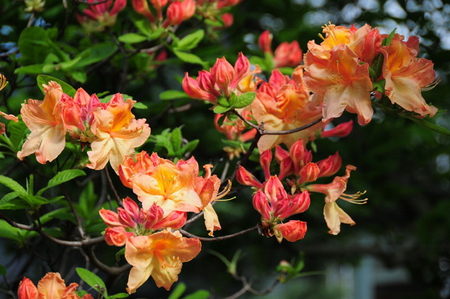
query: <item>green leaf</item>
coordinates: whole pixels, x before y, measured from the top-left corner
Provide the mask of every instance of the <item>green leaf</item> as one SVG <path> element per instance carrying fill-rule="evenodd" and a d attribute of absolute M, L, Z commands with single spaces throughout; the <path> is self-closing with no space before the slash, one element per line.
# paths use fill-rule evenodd
<path fill-rule="evenodd" d="M 118 293 L 114 295 L 108 297 L 108 299 L 115 299 L 126 298 L 130 296 L 126 293 Z"/>
<path fill-rule="evenodd" d="M 147 37 L 143 35 L 135 33 L 127 33 L 123 35 L 118 37 L 118 40 L 123 43 L 131 44 L 135 43 L 139 43 L 147 40 Z"/>
<path fill-rule="evenodd" d="M 37 78 L 37 82 L 38 86 L 42 92 L 43 93 L 45 94 L 44 87 L 41 85 L 45 84 L 47 85 L 50 81 L 54 81 L 61 85 L 63 92 L 70 96 L 70 97 L 74 97 L 76 91 L 77 90 L 67 83 L 57 78 L 47 75 L 38 75 Z"/>
<path fill-rule="evenodd" d="M 196 47 L 201 40 L 203 39 L 204 35 L 204 30 L 200 29 L 186 36 L 185 37 L 178 41 L 174 47 L 178 50 L 187 51 L 185 50 L 190 50 Z"/>
<path fill-rule="evenodd" d="M 174 152 L 178 152 L 180 150 L 182 143 L 182 137 L 181 130 L 180 128 L 176 128 L 172 131 L 170 139 L 172 144 L 172 148 L 174 149 Z"/>
<path fill-rule="evenodd" d="M 423 119 L 417 118 L 413 116 L 410 115 L 400 114 L 402 116 L 413 121 L 414 122 L 426 128 L 441 134 L 445 135 L 450 136 L 450 130 L 430 122 Z"/>
<path fill-rule="evenodd" d="M 90 271 L 86 269 L 77 267 L 76 271 L 80 278 L 90 286 L 95 289 L 105 297 L 108 297 L 106 288 L 105 284 L 102 279 L 95 274 Z"/>
<path fill-rule="evenodd" d="M 0 275 L 3 276 L 7 274 L 7 270 L 6 267 L 0 264 Z"/>
<path fill-rule="evenodd" d="M 76 65 L 77 69 L 99 62 L 113 55 L 117 51 L 117 46 L 112 43 L 101 43 L 92 46 L 88 49 L 77 55 L 82 58 Z"/>
<path fill-rule="evenodd" d="M 194 64 L 198 64 L 202 65 L 202 67 L 206 69 L 208 64 L 199 57 L 191 53 L 183 52 L 176 49 L 173 50 L 173 51 L 176 56 L 181 60 L 185 62 Z"/>
<path fill-rule="evenodd" d="M 69 74 L 72 78 L 78 82 L 82 83 L 86 82 L 87 79 L 86 74 L 84 71 L 73 71 L 69 73 Z"/>
<path fill-rule="evenodd" d="M 383 39 L 382 44 L 382 46 L 389 46 L 395 34 L 397 28 L 394 28 L 387 38 Z"/>
<path fill-rule="evenodd" d="M 53 178 L 49 180 L 47 186 L 37 192 L 37 195 L 41 195 L 44 191 L 50 188 L 61 184 L 71 180 L 77 177 L 86 175 L 85 172 L 79 169 L 67 169 L 69 170 L 64 170 L 56 174 Z"/>
<path fill-rule="evenodd" d="M 184 283 L 180 283 L 176 285 L 175 289 L 173 289 L 173 290 L 169 296 L 168 299 L 176 299 L 180 298 L 180 296 L 184 293 L 186 289 L 186 285 Z"/>
<path fill-rule="evenodd" d="M 25 135 L 28 130 L 28 128 L 24 122 L 22 121 L 17 122 L 17 123 L 13 121 L 8 122 L 7 131 L 9 134 L 9 140 L 13 146 L 15 152 L 19 151 L 23 142 Z"/>
<path fill-rule="evenodd" d="M 243 108 L 251 104 L 255 98 L 256 97 L 256 93 L 254 92 L 249 92 L 245 93 L 236 98 L 236 99 L 233 104 L 230 100 L 230 104 L 235 108 Z"/>
<path fill-rule="evenodd" d="M 230 97 L 230 102 L 224 97 L 221 96 L 217 97 L 217 102 L 220 106 L 225 107 L 231 107 L 231 102 L 235 100 L 236 98 L 236 96 L 233 92 Z"/>
<path fill-rule="evenodd" d="M 213 110 L 214 112 L 214 113 L 218 114 L 222 114 L 230 110 L 231 108 L 231 107 L 215 106 Z"/>
<path fill-rule="evenodd" d="M 30 65 L 35 64 L 42 63 L 47 56 L 49 52 L 51 42 L 47 35 L 47 33 L 42 27 L 33 26 L 24 28 L 22 31 L 19 38 L 18 45 L 21 56 L 21 61 L 22 65 Z"/>
<path fill-rule="evenodd" d="M 34 65 L 23 66 L 16 69 L 14 71 L 15 74 L 38 74 L 43 72 L 43 68 L 45 64 L 32 64 Z"/>
<path fill-rule="evenodd" d="M 190 99 L 190 98 L 185 92 L 177 90 L 166 90 L 168 91 L 161 92 L 159 96 L 160 98 L 160 100 L 167 100 L 184 99 Z"/>
<path fill-rule="evenodd" d="M 183 155 L 187 153 L 192 152 L 198 146 L 199 140 L 197 139 L 189 142 L 184 146 L 181 149 L 181 155 Z"/>
<path fill-rule="evenodd" d="M 122 257 L 125 253 L 125 248 L 123 248 L 119 250 L 115 255 L 116 261 L 120 261 L 121 255 Z"/>
<path fill-rule="evenodd" d="M 199 290 L 191 294 L 184 297 L 182 298 L 185 299 L 206 299 L 210 298 L 210 292 L 209 292 L 205 290 Z"/>
<path fill-rule="evenodd" d="M 148 106 L 141 102 L 136 102 L 135 104 L 134 102 L 133 108 L 138 109 L 147 109 L 148 107 Z"/>
<path fill-rule="evenodd" d="M 11 210 L 26 209 L 30 208 L 30 206 L 27 202 L 22 199 L 20 199 L 17 192 L 10 192 L 3 196 L 4 197 L 0 199 L 0 210 Z"/>
<path fill-rule="evenodd" d="M 14 180 L 8 177 L 1 175 L 0 176 L 0 184 L 2 184 L 9 188 L 17 193 L 19 197 L 26 196 L 24 197 L 28 196 L 28 192 L 18 183 Z"/>

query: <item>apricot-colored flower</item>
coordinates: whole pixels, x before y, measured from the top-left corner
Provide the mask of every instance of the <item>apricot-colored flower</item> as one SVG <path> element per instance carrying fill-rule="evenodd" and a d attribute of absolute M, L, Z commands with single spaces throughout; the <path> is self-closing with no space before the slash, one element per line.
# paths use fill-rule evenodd
<path fill-rule="evenodd" d="M 386 81 L 385 90 L 392 103 L 397 104 L 406 110 L 414 112 L 422 116 L 429 115 L 431 118 L 437 111 L 436 107 L 427 105 L 421 94 L 422 89 L 433 84 L 436 77 L 432 61 L 422 58 L 417 58 L 418 48 L 418 38 L 412 35 L 405 43 L 402 35 L 395 34 L 389 46 L 382 48 L 382 52 L 384 56 L 383 76 Z"/>
<path fill-rule="evenodd" d="M 350 177 L 350 172 L 357 169 L 351 165 L 347 165 L 346 170 L 346 174 L 343 176 L 336 176 L 331 184 L 317 184 L 309 185 L 305 188 L 312 192 L 317 192 L 325 194 L 324 218 L 329 229 L 329 234 L 337 235 L 340 231 L 340 224 L 343 223 L 354 225 L 355 223 L 350 216 L 339 207 L 336 202 L 339 198 L 352 203 L 359 204 L 365 204 L 368 199 L 358 199 L 363 193 L 359 192 L 353 195 L 349 195 L 344 193 L 347 187 L 347 182 Z"/>
<path fill-rule="evenodd" d="M 31 132 L 27 139 L 23 145 L 22 150 L 17 153 L 17 157 L 22 160 L 25 157 L 35 153 L 38 162 L 44 164 L 48 161 L 53 161 L 64 149 L 66 141 L 65 142 L 66 129 L 60 111 L 58 104 L 63 93 L 61 86 L 54 81 L 50 81 L 48 85 L 44 85 L 45 96 L 43 101 L 30 99 L 22 105 L 21 112 L 23 120 Z"/>
<path fill-rule="evenodd" d="M 79 285 L 75 283 L 71 283 L 68 287 L 58 272 L 49 272 L 41 279 L 36 287 L 30 279 L 24 277 L 19 286 L 18 291 L 18 298 L 21 299 L 94 299 L 89 293 L 80 298 L 76 293 L 76 289 Z"/>
<path fill-rule="evenodd" d="M 136 147 L 140 146 L 147 140 L 150 135 L 150 128 L 145 119 L 136 119 L 131 110 L 135 101 L 130 99 L 124 100 L 122 94 L 115 94 L 107 106 L 103 109 L 98 108 L 93 111 L 94 120 L 92 121 L 91 130 L 93 134 L 97 137 L 91 144 L 92 151 L 88 152 L 90 163 L 86 166 L 93 169 L 103 169 L 109 160 L 113 169 L 117 172 L 119 164 L 123 162 L 126 156 L 133 154 Z"/>
<path fill-rule="evenodd" d="M 127 292 L 130 294 L 134 293 L 151 275 L 157 286 L 169 290 L 172 284 L 178 280 L 178 275 L 181 271 L 183 261 L 187 262 L 196 257 L 201 250 L 201 243 L 198 239 L 188 238 L 184 238 L 179 231 L 166 230 L 147 236 L 138 236 L 129 238 L 126 243 L 125 252 L 125 257 L 128 263 L 133 266 L 129 275 Z"/>
<path fill-rule="evenodd" d="M 142 202 L 143 208 L 147 209 L 155 203 L 163 209 L 165 216 L 173 211 L 192 212 L 198 213 L 202 210 L 203 206 L 202 200 L 195 190 L 199 170 L 198 164 L 194 158 L 185 161 L 180 159 L 176 164 L 169 160 L 161 158 L 154 152 L 150 157 L 145 151 L 135 156 L 136 161 L 129 157 L 126 158 L 123 164 L 119 166 L 119 174 L 122 181 L 127 186 L 133 188 L 133 192 L 138 195 L 138 199 Z"/>
<path fill-rule="evenodd" d="M 299 66 L 294 72 L 292 79 L 281 74 L 280 70 L 274 70 L 268 82 L 263 82 L 257 92 L 256 98 L 251 105 L 252 114 L 258 123 L 264 123 L 264 130 L 271 131 L 285 131 L 294 129 L 312 123 L 321 117 L 322 110 L 321 105 L 311 102 L 309 91 L 303 83 L 303 69 Z M 274 147 L 279 144 L 284 143 L 289 147 L 295 142 L 300 139 L 307 141 L 318 130 L 324 127 L 325 123 L 321 122 L 307 129 L 290 134 L 280 135 L 263 135 L 258 142 L 258 148 L 261 152 Z"/>

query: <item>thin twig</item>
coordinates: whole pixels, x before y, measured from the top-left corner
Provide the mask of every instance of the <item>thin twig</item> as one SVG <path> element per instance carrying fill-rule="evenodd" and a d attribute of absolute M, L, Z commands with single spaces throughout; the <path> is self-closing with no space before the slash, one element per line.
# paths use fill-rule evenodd
<path fill-rule="evenodd" d="M 250 232 L 257 230 L 259 228 L 256 226 L 249 228 L 233 234 L 217 237 L 212 238 L 200 237 L 190 233 L 182 229 L 178 230 L 184 235 L 192 238 L 196 238 L 202 241 L 218 241 L 233 238 L 244 234 Z"/>
<path fill-rule="evenodd" d="M 93 264 L 101 270 L 113 276 L 117 276 L 126 271 L 130 269 L 132 266 L 128 264 L 118 267 L 110 267 L 102 263 L 96 256 L 91 246 L 86 247 L 86 253 Z"/>
<path fill-rule="evenodd" d="M 110 187 L 113 192 L 115 199 L 119 206 L 122 206 L 122 201 L 116 189 L 115 188 L 111 178 L 108 170 L 106 166 L 103 170 L 106 176 L 107 181 Z"/>

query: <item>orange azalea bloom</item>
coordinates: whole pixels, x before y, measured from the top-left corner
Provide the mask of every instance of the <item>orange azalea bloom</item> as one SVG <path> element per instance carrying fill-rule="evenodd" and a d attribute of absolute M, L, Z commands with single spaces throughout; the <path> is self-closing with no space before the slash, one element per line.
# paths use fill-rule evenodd
<path fill-rule="evenodd" d="M 125 250 L 125 257 L 128 263 L 133 266 L 129 275 L 127 292 L 130 294 L 134 293 L 151 275 L 157 286 L 169 290 L 172 284 L 178 280 L 178 275 L 181 271 L 182 263 L 190 261 L 198 255 L 201 250 L 201 243 L 198 239 L 188 238 L 184 238 L 179 231 L 166 230 L 147 236 L 142 236 L 132 237 L 127 240 Z"/>
<path fill-rule="evenodd" d="M 436 107 L 427 105 L 421 94 L 422 89 L 433 84 L 436 77 L 432 61 L 422 58 L 417 58 L 418 48 L 418 38 L 412 35 L 405 43 L 402 35 L 395 34 L 389 46 L 384 47 L 382 50 L 384 57 L 383 76 L 386 81 L 385 89 L 386 95 L 390 98 L 391 102 L 397 104 L 406 110 L 414 112 L 422 116 L 430 115 L 430 117 L 434 116 L 437 111 Z"/>
<path fill-rule="evenodd" d="M 48 85 L 44 85 L 45 96 L 43 101 L 30 99 L 26 103 L 22 104 L 21 112 L 23 120 L 31 132 L 27 139 L 23 145 L 22 150 L 17 153 L 17 157 L 21 160 L 25 157 L 35 153 L 38 162 L 44 164 L 48 161 L 53 161 L 64 149 L 66 141 L 65 142 L 66 129 L 60 111 L 59 102 L 63 93 L 61 86 L 54 81 L 50 81 Z"/>
<path fill-rule="evenodd" d="M 332 183 L 328 184 L 315 184 L 306 186 L 306 189 L 309 191 L 322 193 L 326 195 L 325 200 L 324 217 L 331 234 L 336 235 L 340 232 L 340 224 L 343 223 L 354 225 L 355 223 L 350 216 L 339 207 L 336 202 L 339 198 L 355 204 L 365 204 L 368 199 L 358 199 L 363 193 L 359 192 L 353 195 L 349 195 L 344 193 L 347 187 L 347 182 L 350 177 L 350 172 L 357 169 L 351 165 L 347 165 L 345 175 L 341 177 L 335 177 Z"/>
<path fill-rule="evenodd" d="M 98 108 L 93 111 L 93 119 L 91 127 L 92 133 L 97 137 L 91 144 L 92 151 L 87 152 L 91 163 L 86 166 L 98 170 L 104 168 L 109 160 L 113 169 L 117 172 L 119 164 L 123 162 L 126 156 L 133 154 L 136 147 L 140 146 L 147 140 L 150 135 L 150 128 L 145 119 L 136 119 L 131 110 L 135 101 L 130 99 L 124 100 L 121 94 L 115 94 L 109 103 L 104 109 Z"/>
<path fill-rule="evenodd" d="M 257 93 L 256 98 L 251 105 L 251 110 L 254 117 L 258 123 L 264 123 L 264 129 L 269 131 L 280 131 L 291 130 L 297 128 L 315 121 L 321 117 L 322 107 L 314 102 L 311 102 L 309 92 L 303 82 L 303 71 L 302 67 L 297 67 L 291 79 L 281 74 L 279 70 L 274 70 L 268 82 L 263 82 Z M 285 135 L 263 135 L 258 142 L 258 148 L 261 152 L 274 147 L 279 144 L 284 143 L 289 147 L 298 140 L 302 139 L 306 141 L 318 130 L 324 127 L 325 123 L 321 122 L 303 131 Z"/>
<path fill-rule="evenodd" d="M 203 206 L 202 200 L 195 190 L 199 170 L 198 165 L 194 158 L 185 161 L 180 159 L 176 164 L 169 160 L 161 158 L 154 152 L 150 157 L 145 151 L 135 156 L 136 162 L 129 156 L 119 167 L 119 174 L 122 181 L 127 186 L 133 188 L 133 192 L 138 195 L 138 198 L 142 203 L 144 209 L 148 209 L 155 203 L 163 209 L 165 216 L 173 211 L 192 212 L 198 213 L 202 210 Z"/>
<path fill-rule="evenodd" d="M 89 293 L 80 298 L 76 293 L 76 289 L 79 285 L 75 283 L 71 283 L 68 287 L 64 282 L 59 273 L 49 272 L 39 281 L 37 288 L 30 279 L 24 277 L 19 286 L 18 291 L 18 299 L 45 299 L 43 298 L 52 299 L 94 299 Z"/>

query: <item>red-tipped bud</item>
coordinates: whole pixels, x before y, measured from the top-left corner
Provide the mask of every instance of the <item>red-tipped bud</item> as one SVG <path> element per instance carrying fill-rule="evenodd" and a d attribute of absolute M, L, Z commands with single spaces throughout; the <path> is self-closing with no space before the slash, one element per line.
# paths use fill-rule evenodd
<path fill-rule="evenodd" d="M 312 160 L 312 155 L 311 151 L 307 151 L 303 144 L 303 142 L 300 138 L 300 140 L 294 143 L 291 147 L 289 151 L 295 170 L 295 173 L 298 174 L 303 167 Z"/>
<path fill-rule="evenodd" d="M 279 146 L 276 146 L 275 151 L 275 158 L 279 164 L 280 166 L 280 172 L 278 177 L 281 180 L 287 176 L 294 173 L 294 166 L 291 158 L 288 152 L 283 149 Z"/>
<path fill-rule="evenodd" d="M 294 242 L 298 240 L 303 239 L 305 235 L 307 230 L 307 226 L 306 222 L 301 221 L 297 220 L 290 220 L 289 222 L 276 225 L 274 228 L 275 236 L 280 244 L 283 238 L 290 242 Z"/>
<path fill-rule="evenodd" d="M 261 165 L 264 172 L 265 178 L 266 180 L 270 178 L 270 167 L 272 159 L 272 151 L 270 150 L 264 150 L 260 155 L 260 165 Z"/>
<path fill-rule="evenodd" d="M 163 219 L 155 224 L 152 228 L 153 229 L 162 229 L 167 228 L 178 229 L 182 227 L 185 223 L 187 219 L 187 213 L 185 212 L 175 211 L 173 212 L 172 212 L 167 216 Z"/>
<path fill-rule="evenodd" d="M 364 39 L 364 43 L 362 49 L 361 60 L 368 63 L 371 63 L 374 58 L 380 53 L 380 50 L 382 42 L 381 36 L 379 30 L 375 29 L 373 29 L 368 33 Z"/>
<path fill-rule="evenodd" d="M 132 0 L 132 5 L 134 10 L 138 13 L 143 15 L 152 22 L 154 21 L 154 17 L 148 6 L 147 0 Z"/>
<path fill-rule="evenodd" d="M 226 28 L 232 26 L 233 22 L 234 22 L 234 18 L 232 14 L 230 13 L 225 13 L 221 16 L 222 22 L 223 20 L 224 26 L 222 27 Z"/>
<path fill-rule="evenodd" d="M 309 208 L 310 204 L 310 197 L 308 191 L 303 191 L 303 192 L 288 196 L 286 198 L 279 202 L 275 211 L 274 212 L 274 216 L 279 218 L 284 219 L 296 214 L 305 212 Z"/>
<path fill-rule="evenodd" d="M 109 226 L 122 226 L 122 224 L 119 220 L 119 217 L 117 213 L 110 210 L 107 210 L 103 208 L 99 211 L 99 213 L 104 222 Z"/>
<path fill-rule="evenodd" d="M 206 91 L 201 88 L 198 81 L 188 76 L 188 73 L 186 73 L 184 78 L 182 82 L 182 86 L 184 90 L 190 97 L 194 99 L 198 99 L 208 101 L 214 104 L 215 103 L 217 102 L 217 97 L 214 95 Z"/>
<path fill-rule="evenodd" d="M 267 30 L 266 30 L 259 36 L 258 40 L 258 44 L 261 49 L 263 52 L 264 53 L 272 53 L 271 44 L 272 46 L 272 39 L 273 37 L 271 33 Z"/>
<path fill-rule="evenodd" d="M 272 209 L 267 198 L 266 194 L 260 190 L 258 190 L 253 197 L 253 205 L 256 210 L 262 215 L 262 220 L 265 221 L 270 221 L 271 217 L 271 213 Z"/>
<path fill-rule="evenodd" d="M 300 170 L 299 175 L 300 177 L 298 181 L 298 184 L 303 184 L 303 183 L 316 181 L 319 176 L 320 172 L 320 168 L 318 167 L 316 163 L 310 162 L 309 162 Z"/>
<path fill-rule="evenodd" d="M 230 90 L 231 89 L 235 89 L 238 84 L 247 76 L 249 75 L 250 70 L 251 66 L 249 61 L 247 57 L 241 52 L 238 54 L 238 58 L 235 64 L 234 68 L 233 77 L 229 85 Z"/>
<path fill-rule="evenodd" d="M 290 43 L 285 42 L 281 43 L 276 49 L 274 59 L 276 67 L 296 67 L 301 63 L 303 54 L 301 49 L 297 41 L 294 41 Z"/>
<path fill-rule="evenodd" d="M 135 218 L 131 215 L 124 209 L 122 208 L 118 208 L 118 212 L 119 220 L 122 225 L 127 227 L 134 228 L 136 225 L 136 221 L 139 221 L 139 218 Z"/>
<path fill-rule="evenodd" d="M 126 232 L 125 228 L 123 227 L 107 227 L 105 231 L 104 238 L 107 244 L 111 246 L 113 245 L 116 246 L 120 246 L 118 247 L 125 245 L 127 238 L 134 235 L 134 234 L 130 232 Z"/>
<path fill-rule="evenodd" d="M 243 185 L 255 187 L 259 189 L 263 188 L 263 184 L 257 180 L 254 176 L 243 167 L 241 166 L 239 166 L 237 171 L 236 174 L 236 178 L 239 183 Z"/>
<path fill-rule="evenodd" d="M 20 283 L 19 285 L 18 292 L 18 298 L 21 299 L 37 299 L 39 294 L 37 289 L 33 282 L 29 279 L 25 277 L 24 277 Z"/>
<path fill-rule="evenodd" d="M 343 123 L 340 124 L 334 128 L 330 130 L 322 132 L 321 136 L 325 138 L 330 137 L 344 137 L 348 135 L 352 131 L 353 125 L 353 120 L 350 120 L 350 121 Z"/>
<path fill-rule="evenodd" d="M 194 0 L 186 0 L 181 2 L 179 1 L 172 2 L 168 7 L 166 13 L 166 19 L 163 24 L 163 27 L 166 27 L 170 25 L 179 25 L 184 21 L 192 17 L 195 12 L 195 4 Z"/>
<path fill-rule="evenodd" d="M 320 177 L 324 177 L 333 175 L 340 169 L 342 164 L 342 160 L 338 152 L 337 152 L 333 155 L 331 155 L 327 158 L 318 162 L 317 163 L 318 166 L 320 170 L 320 174 L 319 175 Z"/>
<path fill-rule="evenodd" d="M 127 197 L 122 200 L 123 207 L 130 216 L 134 219 L 138 219 L 140 210 L 139 207 L 136 202 L 129 197 Z"/>
<path fill-rule="evenodd" d="M 222 91 L 223 92 L 225 96 L 229 96 L 229 93 L 228 88 L 231 81 L 234 77 L 235 76 L 235 72 L 233 66 L 223 57 L 224 58 L 217 59 L 215 64 L 214 65 L 210 70 L 211 76 L 212 78 Z"/>

